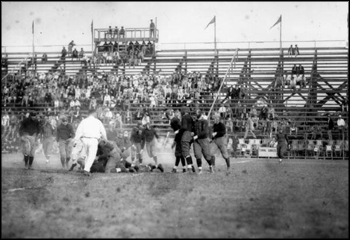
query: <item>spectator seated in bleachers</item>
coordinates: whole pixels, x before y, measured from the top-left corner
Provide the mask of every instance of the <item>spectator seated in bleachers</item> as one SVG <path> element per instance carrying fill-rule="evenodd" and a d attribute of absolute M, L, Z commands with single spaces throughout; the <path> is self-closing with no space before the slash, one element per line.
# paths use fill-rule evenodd
<path fill-rule="evenodd" d="M 75 48 L 72 53 L 72 59 L 75 58 L 79 58 L 79 54 L 76 48 Z"/>
<path fill-rule="evenodd" d="M 113 38 L 116 39 L 119 37 L 119 30 L 117 26 L 115 26 L 113 33 Z"/>
<path fill-rule="evenodd" d="M 205 75 L 198 72 L 185 72 L 178 68 L 174 73 L 162 77 L 158 73 L 133 75 L 126 76 L 121 73 L 116 74 L 107 72 L 99 73 L 95 75 L 72 77 L 61 75 L 59 71 L 53 73 L 19 79 L 23 84 L 19 87 L 15 85 L 7 84 L 2 91 L 2 96 L 7 105 L 10 103 L 15 105 L 34 106 L 38 104 L 45 109 L 51 107 L 54 113 L 70 109 L 73 122 L 78 120 L 75 116 L 84 116 L 87 109 L 103 104 L 109 107 L 114 114 L 118 111 L 121 117 L 121 122 L 134 124 L 136 119 L 142 120 L 143 115 L 141 110 L 151 105 L 152 109 L 150 113 L 155 123 L 164 123 L 161 116 L 157 117 L 157 111 L 162 112 L 171 107 L 178 108 L 184 104 L 196 108 L 203 108 L 205 102 L 212 103 L 213 98 L 210 94 L 207 99 L 205 93 L 217 92 L 218 83 L 214 84 L 217 79 L 210 75 Z M 243 131 L 245 115 L 251 107 L 251 112 L 256 111 L 257 121 L 253 119 L 256 129 L 263 130 L 263 134 L 267 133 L 272 135 L 272 130 L 277 129 L 278 125 L 274 125 L 275 120 L 270 120 L 269 117 L 275 117 L 272 106 L 264 108 L 257 107 L 254 109 L 244 95 L 249 96 L 235 83 L 230 89 L 225 100 L 230 99 L 227 103 L 237 101 L 236 105 L 226 105 L 226 111 L 220 111 L 226 121 L 227 128 L 232 132 L 229 120 L 231 118 L 234 130 Z M 52 100 L 48 101 L 46 97 L 48 91 L 52 94 Z M 76 101 L 80 101 L 81 106 L 77 112 Z M 267 117 L 262 112 L 268 109 Z M 219 110 L 219 105 L 216 105 L 215 111 Z M 263 121 L 266 117 L 266 126 Z M 49 88 L 43 87 L 48 84 Z M 259 130 L 257 134 L 262 134 Z M 53 86 L 55 91 L 51 90 Z"/>
<path fill-rule="evenodd" d="M 296 67 L 296 85 L 299 85 L 301 90 L 302 87 L 306 87 L 306 82 L 304 72 L 305 74 L 304 68 L 300 63 L 298 67 Z"/>
<path fill-rule="evenodd" d="M 67 55 L 67 51 L 64 46 L 61 52 L 61 60 L 65 60 L 65 58 Z"/>
<path fill-rule="evenodd" d="M 84 51 L 82 47 L 81 49 L 78 56 L 80 58 L 78 59 L 83 59 L 84 57 Z"/>
<path fill-rule="evenodd" d="M 45 52 L 42 56 L 42 63 L 46 63 L 48 61 L 48 57 L 46 53 Z"/>

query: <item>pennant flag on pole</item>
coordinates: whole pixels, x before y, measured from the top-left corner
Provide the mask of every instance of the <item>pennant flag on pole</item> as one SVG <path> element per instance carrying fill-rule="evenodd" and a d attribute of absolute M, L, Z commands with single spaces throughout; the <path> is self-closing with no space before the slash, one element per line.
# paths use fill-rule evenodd
<path fill-rule="evenodd" d="M 34 20 L 32 23 L 32 34 L 34 34 Z"/>
<path fill-rule="evenodd" d="M 214 17 L 208 24 L 205 29 L 211 24 L 215 22 L 215 15 Z"/>
<path fill-rule="evenodd" d="M 281 17 L 283 16 L 280 15 L 279 19 L 277 21 L 270 29 L 274 27 L 276 25 L 281 22 L 282 18 Z"/>

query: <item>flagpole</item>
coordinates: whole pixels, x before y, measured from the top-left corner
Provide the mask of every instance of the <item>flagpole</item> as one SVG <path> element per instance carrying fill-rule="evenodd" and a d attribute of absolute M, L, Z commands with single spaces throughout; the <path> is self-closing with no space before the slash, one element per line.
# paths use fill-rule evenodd
<path fill-rule="evenodd" d="M 216 39 L 216 17 L 214 14 L 214 40 L 215 54 L 217 54 Z"/>
<path fill-rule="evenodd" d="M 34 63 L 34 20 L 32 23 L 32 66 Z"/>
<path fill-rule="evenodd" d="M 94 58 L 94 47 L 93 49 L 94 35 L 93 25 L 93 21 L 92 19 L 91 27 L 92 41 L 91 48 L 92 46 L 92 57 L 91 62 L 93 65 L 95 69 Z"/>
<path fill-rule="evenodd" d="M 282 57 L 282 15 L 280 15 L 281 20 L 280 23 L 280 54 Z"/>

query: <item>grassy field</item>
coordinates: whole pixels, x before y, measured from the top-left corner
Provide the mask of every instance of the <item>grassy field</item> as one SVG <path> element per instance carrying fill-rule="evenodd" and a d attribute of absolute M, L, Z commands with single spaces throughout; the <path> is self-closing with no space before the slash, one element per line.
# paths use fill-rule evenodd
<path fill-rule="evenodd" d="M 57 155 L 47 165 L 42 155 L 37 156 L 33 165 L 34 170 L 25 170 L 21 154 L 2 155 L 2 238 L 226 238 L 349 238 L 349 175 L 348 160 L 285 160 L 280 164 L 277 159 L 231 159 L 232 170 L 226 175 L 224 160 L 217 158 L 217 171 L 213 175 L 206 171 L 201 175 L 185 173 L 170 173 L 174 160 L 172 150 L 165 150 L 158 158 L 164 164 L 166 172 L 109 174 L 97 173 L 88 178 L 78 171 L 70 172 L 61 169 L 59 160 Z M 208 167 L 205 161 L 202 166 L 207 171 Z M 149 159 L 145 158 L 146 164 Z"/>

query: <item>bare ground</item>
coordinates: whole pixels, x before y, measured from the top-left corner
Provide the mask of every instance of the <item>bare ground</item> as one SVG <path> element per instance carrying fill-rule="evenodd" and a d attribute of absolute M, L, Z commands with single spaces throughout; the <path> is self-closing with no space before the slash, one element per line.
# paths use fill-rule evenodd
<path fill-rule="evenodd" d="M 2 155 L 2 238 L 225 238 L 349 238 L 349 174 L 348 161 L 312 160 L 286 160 L 280 165 L 276 159 L 231 159 L 232 168 L 229 175 L 225 174 L 225 164 L 222 158 L 217 158 L 217 172 L 213 174 L 205 172 L 201 175 L 185 173 L 170 174 L 174 161 L 173 154 L 169 148 L 160 153 L 159 159 L 164 165 L 167 172 L 110 174 L 96 173 L 87 178 L 79 171 L 69 172 L 60 168 L 59 156 L 55 156 L 47 165 L 41 153 L 36 157 L 33 166 L 35 170 L 25 170 L 21 153 Z M 208 169 L 207 162 L 203 162 L 204 171 Z M 145 156 L 146 163 L 151 161 Z"/>

